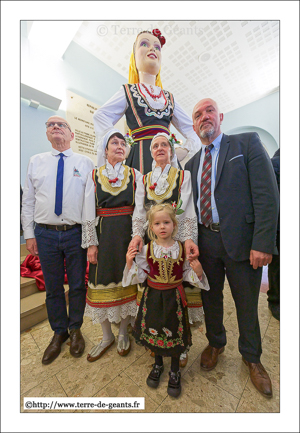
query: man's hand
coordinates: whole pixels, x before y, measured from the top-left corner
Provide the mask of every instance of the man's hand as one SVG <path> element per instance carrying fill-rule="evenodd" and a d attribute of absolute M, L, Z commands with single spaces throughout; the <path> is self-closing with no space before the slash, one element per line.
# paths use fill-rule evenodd
<path fill-rule="evenodd" d="M 135 236 L 134 236 L 129 245 L 130 249 L 132 247 L 141 252 L 143 245 L 143 241 L 141 237 L 137 235 Z"/>
<path fill-rule="evenodd" d="M 97 264 L 98 247 L 93 245 L 93 246 L 88 247 L 87 254 L 87 260 L 92 264 Z"/>
<path fill-rule="evenodd" d="M 187 239 L 184 244 L 185 248 L 186 256 L 190 263 L 194 260 L 199 256 L 199 250 L 197 245 L 190 239 Z"/>
<path fill-rule="evenodd" d="M 271 263 L 272 261 L 272 254 L 269 254 L 253 250 L 251 250 L 250 253 L 250 265 L 252 265 L 254 269 L 257 269 L 259 267 L 266 266 L 266 265 Z"/>
<path fill-rule="evenodd" d="M 26 248 L 29 252 L 31 254 L 34 256 L 38 256 L 38 252 L 37 243 L 35 238 L 31 238 L 26 240 Z"/>

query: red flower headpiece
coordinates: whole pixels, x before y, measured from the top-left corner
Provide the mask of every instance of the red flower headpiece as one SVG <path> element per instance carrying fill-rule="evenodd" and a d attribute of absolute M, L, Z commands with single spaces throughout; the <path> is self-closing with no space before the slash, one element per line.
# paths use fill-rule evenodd
<path fill-rule="evenodd" d="M 158 38 L 161 44 L 161 47 L 163 47 L 163 46 L 166 42 L 166 41 L 165 37 L 161 35 L 161 33 L 159 29 L 153 29 L 152 32 L 152 34 Z"/>

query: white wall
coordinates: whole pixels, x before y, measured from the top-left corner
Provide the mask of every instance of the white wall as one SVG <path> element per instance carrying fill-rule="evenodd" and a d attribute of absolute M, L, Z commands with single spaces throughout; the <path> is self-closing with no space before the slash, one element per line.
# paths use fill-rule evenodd
<path fill-rule="evenodd" d="M 36 109 L 29 106 L 29 100 L 21 99 L 21 185 L 24 186 L 28 163 L 31 156 L 37 153 L 49 151 L 51 146 L 46 137 L 45 123 L 49 117 L 56 114 L 64 118 L 66 117 L 66 90 L 70 90 L 77 94 L 98 105 L 103 105 L 127 80 L 95 57 L 83 50 L 78 44 L 71 42 L 62 60 L 51 60 L 51 56 L 40 58 L 38 52 L 30 46 L 28 39 L 23 35 L 22 40 L 21 82 L 52 96 L 62 99 L 62 103 L 58 111 L 54 111 L 41 106 Z M 101 77 L 110 77 L 104 81 Z"/>
<path fill-rule="evenodd" d="M 229 134 L 234 134 L 244 132 L 257 132 L 269 154 L 271 158 L 279 147 L 279 129 L 280 125 L 279 116 L 279 91 L 238 109 L 225 114 L 222 126 L 222 132 Z"/>

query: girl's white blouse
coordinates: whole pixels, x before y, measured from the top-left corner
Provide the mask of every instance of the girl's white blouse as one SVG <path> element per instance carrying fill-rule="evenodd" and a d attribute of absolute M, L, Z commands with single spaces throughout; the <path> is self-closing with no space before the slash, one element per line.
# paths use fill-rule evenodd
<path fill-rule="evenodd" d="M 142 249 L 141 253 L 137 254 L 130 270 L 128 269 L 127 265 L 125 266 L 122 283 L 124 287 L 134 284 L 141 283 L 145 281 L 147 277 L 147 273 L 145 271 L 149 272 L 150 268 L 147 262 L 146 258 L 147 248 L 146 244 Z M 198 277 L 189 264 L 188 260 L 185 260 L 183 266 L 183 280 L 191 283 L 191 285 L 204 290 L 209 290 L 210 288 L 208 283 L 207 278 L 204 271 L 200 279 Z M 171 247 L 166 248 L 159 245 L 154 241 L 153 244 L 153 249 L 155 257 L 160 258 L 165 256 L 170 257 L 174 259 L 178 258 L 179 252 L 179 245 L 177 240 Z"/>

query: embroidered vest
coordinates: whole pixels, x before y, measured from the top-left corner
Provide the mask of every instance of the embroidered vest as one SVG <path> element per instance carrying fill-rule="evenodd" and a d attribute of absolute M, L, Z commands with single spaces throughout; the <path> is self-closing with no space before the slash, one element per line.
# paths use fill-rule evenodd
<path fill-rule="evenodd" d="M 161 195 L 156 195 L 155 190 L 151 190 L 149 187 L 151 186 L 151 177 L 152 171 L 143 177 L 144 187 L 145 188 L 144 205 L 145 207 L 150 204 L 157 203 L 155 204 L 166 203 L 171 203 L 175 202 L 177 204 L 180 197 L 180 193 L 182 184 L 184 179 L 184 171 L 171 167 L 169 171 L 167 180 L 169 185 L 166 191 Z"/>
<path fill-rule="evenodd" d="M 168 131 L 173 114 L 174 108 L 174 101 L 173 96 L 170 92 L 163 90 L 166 102 L 165 106 L 161 109 L 155 109 L 150 106 L 147 100 L 143 95 L 138 84 L 127 84 L 123 85 L 127 101 L 129 106 L 125 113 L 128 126 L 131 130 L 134 130 L 143 127 L 154 126 L 161 126 L 164 132 Z M 151 133 L 149 138 L 151 138 L 160 131 L 155 130 L 153 136 Z M 141 138 L 146 140 L 146 137 Z"/>
<path fill-rule="evenodd" d="M 102 173 L 105 168 L 105 166 L 93 170 L 92 176 L 95 186 L 96 208 L 112 208 L 117 207 L 134 205 L 135 201 L 135 194 L 136 182 L 134 169 L 124 165 L 124 178 L 120 187 L 113 187 L 109 182 L 108 178 L 102 174 Z"/>
<path fill-rule="evenodd" d="M 177 259 L 167 258 L 156 258 L 154 254 L 153 245 L 153 240 L 147 245 L 147 251 L 146 258 L 150 268 L 148 279 L 153 282 L 158 283 L 172 285 L 179 285 L 182 283 L 183 275 L 183 266 L 185 255 L 183 247 L 179 241 L 179 254 Z"/>

